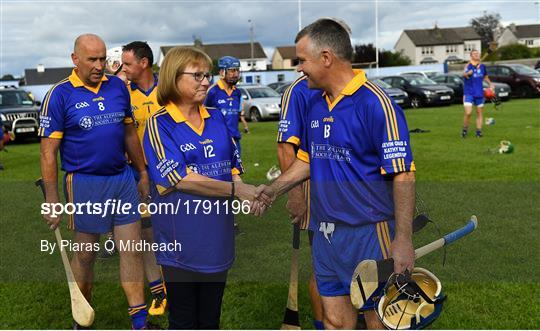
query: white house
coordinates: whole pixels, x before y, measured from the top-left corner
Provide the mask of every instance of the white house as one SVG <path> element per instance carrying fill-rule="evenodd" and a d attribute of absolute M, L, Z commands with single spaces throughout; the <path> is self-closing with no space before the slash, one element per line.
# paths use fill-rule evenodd
<path fill-rule="evenodd" d="M 200 44 L 198 45 L 205 53 L 209 55 L 212 60 L 217 60 L 223 56 L 232 56 L 238 58 L 240 61 L 241 66 L 240 71 L 248 71 L 253 70 L 258 71 L 267 69 L 267 57 L 260 43 L 258 42 L 253 42 L 253 54 L 252 52 L 251 43 L 247 43 L 238 43 L 216 44 Z M 160 49 L 160 54 L 158 63 L 160 67 L 167 52 L 175 46 L 162 46 Z M 192 45 L 176 45 L 179 46 L 194 46 Z"/>
<path fill-rule="evenodd" d="M 428 64 L 432 63 L 457 62 L 464 60 L 468 60 L 470 51 L 474 49 L 481 51 L 481 38 L 472 27 L 442 28 L 436 26 L 430 29 L 404 30 L 395 45 L 394 50 L 402 53 L 410 58 L 413 65 Z"/>
<path fill-rule="evenodd" d="M 520 25 L 516 25 L 512 23 L 505 28 L 497 40 L 499 46 L 504 46 L 517 43 L 525 45 L 529 47 L 540 47 L 540 24 Z"/>

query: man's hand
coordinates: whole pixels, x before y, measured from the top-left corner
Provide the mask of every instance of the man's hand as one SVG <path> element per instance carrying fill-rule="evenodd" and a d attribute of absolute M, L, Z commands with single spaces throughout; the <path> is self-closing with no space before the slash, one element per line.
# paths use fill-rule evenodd
<path fill-rule="evenodd" d="M 270 207 L 277 196 L 277 193 L 272 186 L 268 186 L 263 184 L 256 188 L 255 197 L 256 200 L 251 212 L 253 214 L 256 216 L 260 216 Z"/>
<path fill-rule="evenodd" d="M 304 194 L 300 186 L 298 186 L 290 191 L 288 195 L 288 199 L 286 207 L 290 214 L 292 221 L 292 223 L 296 223 L 300 221 L 306 212 L 307 210 L 307 206 L 305 200 Z"/>
<path fill-rule="evenodd" d="M 255 196 L 256 188 L 254 185 L 247 184 L 242 182 L 235 182 L 235 196 L 242 201 L 246 200 L 251 202 L 255 200 Z"/>
<path fill-rule="evenodd" d="M 140 201 L 144 203 L 149 203 L 150 199 L 150 188 L 149 179 L 147 171 L 143 171 L 139 173 L 140 177 L 137 187 L 139 195 Z"/>
<path fill-rule="evenodd" d="M 411 238 L 395 238 L 391 245 L 391 256 L 394 261 L 394 273 L 403 273 L 406 269 L 412 272 L 414 265 L 415 254 Z"/>
<path fill-rule="evenodd" d="M 55 230 L 59 225 L 61 221 L 62 216 L 57 214 L 54 214 L 52 209 L 50 214 L 43 214 L 43 217 L 49 227 L 50 230 Z M 58 203 L 58 201 L 55 202 L 51 201 L 47 201 L 45 202 L 50 204 L 48 205 L 53 207 L 54 203 Z"/>

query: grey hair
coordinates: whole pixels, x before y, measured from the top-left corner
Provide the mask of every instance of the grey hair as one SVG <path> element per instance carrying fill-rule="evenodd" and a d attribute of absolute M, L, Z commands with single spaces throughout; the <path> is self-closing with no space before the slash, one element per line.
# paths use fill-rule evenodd
<path fill-rule="evenodd" d="M 350 29 L 344 21 L 331 18 L 322 18 L 303 28 L 297 35 L 295 39 L 296 44 L 299 40 L 306 36 L 311 39 L 314 50 L 319 50 L 323 48 L 328 48 L 332 50 L 338 58 L 348 61 L 352 60 L 353 50 L 350 38 Z"/>

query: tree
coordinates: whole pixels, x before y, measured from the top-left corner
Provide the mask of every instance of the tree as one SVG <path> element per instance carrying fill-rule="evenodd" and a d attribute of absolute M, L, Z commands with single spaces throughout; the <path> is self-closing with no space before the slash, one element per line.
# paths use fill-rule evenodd
<path fill-rule="evenodd" d="M 379 49 L 379 66 L 382 67 L 399 66 L 403 66 L 411 64 L 411 60 L 400 52 L 396 52 L 388 51 L 383 49 Z M 353 57 L 353 63 L 366 63 L 375 62 L 376 58 L 376 50 L 373 44 L 361 44 L 354 46 L 355 53 Z"/>
<path fill-rule="evenodd" d="M 501 31 L 502 27 L 500 22 L 501 18 L 500 14 L 496 13 L 489 13 L 485 11 L 483 15 L 479 17 L 476 17 L 470 20 L 470 24 L 473 28 L 481 37 L 482 49 L 487 50 L 490 42 L 494 41 L 497 34 Z"/>
<path fill-rule="evenodd" d="M 0 80 L 5 81 L 16 80 L 13 75 L 9 74 L 5 74 Z"/>

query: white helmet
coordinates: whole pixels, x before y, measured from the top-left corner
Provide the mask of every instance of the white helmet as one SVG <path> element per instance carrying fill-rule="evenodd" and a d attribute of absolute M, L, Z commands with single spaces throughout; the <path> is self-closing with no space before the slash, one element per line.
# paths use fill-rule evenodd
<path fill-rule="evenodd" d="M 122 56 L 122 48 L 120 47 L 113 47 L 115 48 L 108 49 L 106 53 L 106 62 L 107 70 L 112 74 L 116 74 L 120 69 L 122 65 L 121 54 Z"/>

